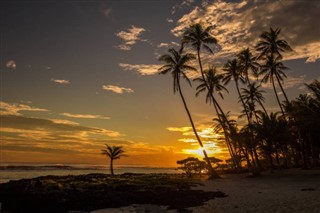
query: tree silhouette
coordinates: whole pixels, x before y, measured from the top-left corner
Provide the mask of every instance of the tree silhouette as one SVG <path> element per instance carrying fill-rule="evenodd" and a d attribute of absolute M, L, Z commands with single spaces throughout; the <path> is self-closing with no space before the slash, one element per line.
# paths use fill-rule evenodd
<path fill-rule="evenodd" d="M 253 103 L 258 102 L 258 103 L 261 107 L 263 110 L 266 115 L 267 113 L 267 112 L 263 104 L 261 103 L 265 101 L 265 98 L 264 98 L 262 93 L 266 93 L 265 92 L 264 90 L 260 90 L 261 85 L 259 85 L 255 82 L 252 82 L 254 83 L 248 85 L 248 88 L 242 88 L 242 96 L 244 100 L 247 104 L 249 102 Z"/>
<path fill-rule="evenodd" d="M 284 40 L 283 39 L 279 39 L 279 35 L 281 31 L 279 28 L 274 29 L 272 28 L 271 27 L 269 32 L 263 32 L 260 36 L 260 40 L 256 46 L 256 50 L 260 53 L 258 57 L 259 59 L 263 59 L 266 60 L 266 64 L 270 63 L 271 61 L 278 62 L 283 59 L 282 53 L 292 51 L 292 49 L 288 43 Z M 289 103 L 288 97 L 287 96 L 282 86 L 281 81 L 283 81 L 284 80 L 278 76 L 280 75 L 275 75 L 277 81 L 284 96 L 287 103 Z M 283 113 L 283 109 L 281 109 L 282 111 Z"/>
<path fill-rule="evenodd" d="M 280 58 L 278 55 L 275 59 L 272 55 L 267 57 L 265 61 L 265 62 L 266 63 L 261 66 L 260 76 L 261 74 L 263 77 L 261 81 L 266 84 L 269 80 L 272 84 L 273 88 L 276 98 L 281 110 L 281 111 L 284 116 L 284 112 L 283 107 L 280 101 L 275 85 L 275 79 L 273 78 L 279 79 L 278 83 L 279 83 L 280 88 L 282 88 L 280 81 L 284 81 L 282 80 L 287 77 L 284 71 L 288 69 L 280 60 Z M 284 93 L 283 89 L 282 90 Z"/>
<path fill-rule="evenodd" d="M 213 169 L 208 159 L 208 155 L 198 134 L 196 129 L 190 112 L 187 106 L 187 104 L 182 92 L 180 82 L 180 78 L 183 77 L 191 86 L 191 83 L 185 72 L 188 71 L 196 71 L 196 69 L 188 64 L 193 60 L 195 60 L 195 56 L 190 53 L 183 53 L 183 44 L 178 51 L 173 48 L 169 49 L 167 54 L 163 55 L 158 59 L 166 64 L 159 68 L 160 74 L 166 74 L 170 72 L 173 78 L 173 85 L 174 93 L 179 92 L 181 98 L 185 109 L 187 113 L 190 122 L 194 133 L 202 150 L 206 160 L 210 174 L 212 178 L 216 178 L 220 176 L 213 170 Z"/>
<path fill-rule="evenodd" d="M 239 61 L 240 74 L 244 76 L 247 84 L 251 85 L 251 82 L 249 76 L 249 72 L 250 70 L 253 75 L 253 76 L 257 76 L 259 68 L 259 65 L 257 61 L 256 62 L 256 57 L 252 54 L 249 48 L 247 48 L 243 50 L 237 55 L 238 63 Z"/>
<path fill-rule="evenodd" d="M 123 157 L 127 155 L 123 154 L 125 152 L 122 148 L 122 146 L 112 146 L 112 147 L 106 144 L 105 143 L 106 148 L 101 150 L 103 152 L 100 154 L 105 155 L 110 159 L 110 172 L 112 176 L 114 176 L 113 165 L 113 161 L 117 159 L 120 159 L 120 157 Z"/>
<path fill-rule="evenodd" d="M 285 40 L 281 39 L 278 38 L 281 31 L 280 27 L 275 29 L 271 28 L 269 32 L 263 32 L 260 36 L 260 40 L 256 46 L 256 50 L 261 53 L 258 56 L 259 59 L 264 58 L 268 56 L 271 56 L 278 57 L 278 55 L 281 60 L 283 58 L 282 53 L 288 51 L 292 51 L 292 49 L 289 44 Z"/>

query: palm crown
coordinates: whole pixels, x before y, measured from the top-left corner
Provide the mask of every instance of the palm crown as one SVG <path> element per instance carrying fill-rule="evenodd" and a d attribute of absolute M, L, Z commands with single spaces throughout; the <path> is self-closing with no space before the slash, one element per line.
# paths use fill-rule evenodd
<path fill-rule="evenodd" d="M 179 91 L 180 78 L 181 76 L 185 78 L 190 85 L 191 85 L 191 83 L 185 72 L 188 71 L 195 71 L 197 70 L 193 67 L 188 64 L 190 62 L 195 59 L 194 55 L 190 53 L 183 53 L 183 47 L 181 47 L 178 51 L 173 48 L 172 48 L 168 50 L 168 54 L 163 55 L 159 58 L 159 62 L 160 60 L 166 64 L 159 68 L 160 74 L 165 74 L 169 72 L 171 72 L 172 76 L 174 80 L 174 92 Z"/>
<path fill-rule="evenodd" d="M 217 39 L 210 35 L 210 31 L 212 28 L 212 26 L 211 26 L 204 28 L 203 27 L 200 23 L 192 25 L 184 32 L 182 40 L 183 45 L 184 44 L 189 44 L 195 49 L 199 51 L 200 51 L 201 46 L 202 47 L 206 50 L 211 53 L 213 53 L 212 49 L 210 48 L 209 44 L 215 44 L 217 43 Z"/>
<path fill-rule="evenodd" d="M 207 89 L 206 83 L 203 81 L 206 81 L 208 85 L 209 90 L 207 92 L 206 98 L 206 102 L 210 102 L 212 101 L 211 96 L 212 93 L 213 95 L 215 91 L 216 92 L 221 96 L 219 97 L 223 98 L 223 96 L 222 92 L 224 91 L 228 92 L 228 91 L 221 83 L 223 79 L 223 75 L 219 74 L 217 74 L 216 69 L 217 68 L 211 67 L 209 69 L 205 71 L 205 78 L 207 79 L 203 80 L 202 78 L 198 78 L 194 80 L 200 82 L 196 89 L 197 89 L 196 96 L 197 96 L 202 92 L 206 91 Z"/>
<path fill-rule="evenodd" d="M 292 49 L 286 41 L 278 38 L 281 31 L 279 28 L 273 29 L 271 27 L 269 32 L 263 32 L 260 36 L 260 40 L 256 47 L 256 51 L 260 52 L 258 58 L 262 58 L 266 56 L 269 56 L 274 55 L 275 57 L 279 56 L 281 60 L 282 58 L 282 52 L 288 51 L 292 51 Z"/>

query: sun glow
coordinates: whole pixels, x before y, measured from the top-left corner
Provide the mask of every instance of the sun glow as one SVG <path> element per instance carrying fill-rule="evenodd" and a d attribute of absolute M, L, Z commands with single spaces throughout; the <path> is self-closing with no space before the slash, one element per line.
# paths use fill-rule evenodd
<path fill-rule="evenodd" d="M 198 147 L 197 149 L 183 149 L 183 153 L 190 155 L 192 155 L 199 158 L 204 158 L 203 149 L 202 147 Z M 213 143 L 209 143 L 211 144 L 205 144 L 204 148 L 209 156 L 212 156 L 221 152 L 220 148 L 219 148 Z"/>

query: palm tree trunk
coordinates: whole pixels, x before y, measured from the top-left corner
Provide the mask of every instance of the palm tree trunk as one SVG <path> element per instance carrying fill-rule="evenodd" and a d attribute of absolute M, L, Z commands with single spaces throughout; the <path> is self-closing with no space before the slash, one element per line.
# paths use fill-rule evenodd
<path fill-rule="evenodd" d="M 202 78 L 205 83 L 207 90 L 210 91 L 209 88 L 209 86 L 206 79 L 205 78 L 202 65 L 200 54 L 200 47 L 198 47 L 197 50 L 198 61 Z M 230 126 L 230 124 L 221 108 L 215 99 L 213 95 L 214 94 L 210 94 L 212 100 L 215 107 L 215 108 L 217 115 L 221 122 L 221 120 L 220 113 L 218 111 L 216 107 L 218 107 L 221 113 L 225 119 L 228 124 L 229 128 Z M 228 138 L 228 134 L 227 136 L 226 131 L 223 125 L 223 128 L 226 140 L 226 143 L 229 143 Z M 231 151 L 233 150 L 229 150 L 230 153 L 232 155 L 234 155 L 234 153 L 230 152 Z M 231 155 L 231 157 L 233 160 L 234 158 Z M 237 165 L 238 165 L 238 163 L 234 164 Z M 231 145 L 230 146 L 231 148 Z"/>
<path fill-rule="evenodd" d="M 268 114 L 264 106 L 260 100 L 258 98 L 258 102 L 261 107 L 266 115 L 268 116 Z"/>
<path fill-rule="evenodd" d="M 249 126 L 251 123 L 247 108 L 245 104 L 239 89 L 238 81 L 235 79 L 236 86 L 239 97 L 241 101 L 247 117 L 248 122 Z"/>
<path fill-rule="evenodd" d="M 222 119 L 220 113 L 218 112 L 217 105 L 218 104 L 213 95 L 212 94 L 211 98 L 213 102 L 214 107 L 216 112 L 221 125 L 223 129 L 227 146 L 229 153 L 233 162 L 237 169 L 239 169 L 240 165 L 238 161 L 236 160 L 234 151 L 229 139 L 229 136 L 228 136 L 226 128 L 222 121 Z"/>
<path fill-rule="evenodd" d="M 284 90 L 280 81 L 280 80 L 276 74 L 276 77 L 278 84 L 280 87 L 283 94 L 285 98 L 287 103 L 289 103 L 288 97 L 287 96 Z"/>
<path fill-rule="evenodd" d="M 210 174 L 212 178 L 220 178 L 220 176 L 216 173 L 212 167 L 205 149 L 204 148 L 203 144 L 196 130 L 195 126 L 188 108 L 184 97 L 182 93 L 179 80 L 178 81 L 178 87 L 179 93 L 184 105 L 184 107 L 188 115 L 188 117 L 195 135 L 203 151 L 204 156 L 207 163 Z"/>
<path fill-rule="evenodd" d="M 113 159 L 110 159 L 110 172 L 112 176 L 114 176 L 113 165 Z"/>
<path fill-rule="evenodd" d="M 282 113 L 285 117 L 285 113 L 284 112 L 281 104 L 279 98 L 275 87 L 274 80 L 273 76 L 271 76 L 271 79 L 274 91 L 276 98 L 281 110 Z"/>

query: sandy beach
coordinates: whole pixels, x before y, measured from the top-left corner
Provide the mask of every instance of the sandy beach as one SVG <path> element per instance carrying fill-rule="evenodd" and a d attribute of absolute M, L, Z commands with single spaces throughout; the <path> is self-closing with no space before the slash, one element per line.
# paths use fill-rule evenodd
<path fill-rule="evenodd" d="M 195 213 L 202 213 L 213 212 L 217 213 L 234 212 L 282 212 L 291 212 L 320 213 L 320 170 L 311 170 L 291 169 L 289 170 L 280 170 L 273 173 L 265 172 L 261 177 L 251 178 L 246 176 L 246 174 L 241 175 L 233 174 L 223 175 L 223 179 L 215 180 L 200 180 L 203 185 L 195 188 L 207 191 L 220 191 L 226 193 L 228 197 L 220 198 L 216 198 L 205 203 L 204 205 L 187 209 Z M 104 209 L 91 212 L 94 213 L 108 213 L 131 212 L 178 212 L 174 210 L 166 210 L 165 206 L 145 205 L 132 205 L 128 207 L 109 209 Z"/>

